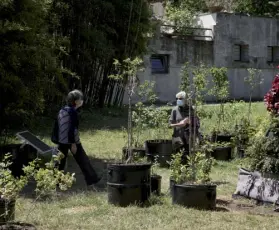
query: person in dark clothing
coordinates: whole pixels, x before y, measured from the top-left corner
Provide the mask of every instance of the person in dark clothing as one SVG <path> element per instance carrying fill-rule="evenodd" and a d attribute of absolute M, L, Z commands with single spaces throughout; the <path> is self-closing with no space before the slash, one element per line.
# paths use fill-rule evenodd
<path fill-rule="evenodd" d="M 173 137 L 173 143 L 176 149 L 174 150 L 178 151 L 182 150 L 183 152 L 183 159 L 185 160 L 187 155 L 189 154 L 189 146 L 191 145 L 192 146 L 194 142 L 200 135 L 199 132 L 199 120 L 195 113 L 195 111 L 192 106 L 187 105 L 186 94 L 184 91 L 180 91 L 182 92 L 177 93 L 176 97 L 177 101 L 177 106 L 172 109 L 171 115 L 169 121 L 170 127 L 174 128 Z M 191 119 L 189 116 L 191 113 Z"/>
<path fill-rule="evenodd" d="M 102 179 L 98 177 L 97 174 L 91 165 L 90 161 L 84 150 L 80 141 L 79 132 L 78 130 L 79 124 L 77 109 L 83 105 L 83 95 L 81 91 L 77 90 L 73 90 L 68 94 L 67 99 L 67 105 L 62 108 L 59 112 L 58 117 L 58 150 L 64 154 L 64 158 L 60 162 L 59 166 L 59 170 L 64 170 L 69 150 L 70 150 L 73 155 L 83 174 L 87 185 L 93 187 Z"/>

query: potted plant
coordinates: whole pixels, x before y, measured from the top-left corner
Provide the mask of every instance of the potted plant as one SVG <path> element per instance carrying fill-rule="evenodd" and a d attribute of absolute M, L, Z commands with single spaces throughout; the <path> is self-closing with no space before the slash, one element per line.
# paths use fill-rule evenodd
<path fill-rule="evenodd" d="M 23 168 L 24 174 L 19 177 L 15 177 L 10 169 L 11 161 L 10 162 L 11 155 L 6 155 L 3 160 L 0 164 L 0 196 L 1 194 L 0 203 L 0 225 L 1 229 L 36 229 L 35 226 L 29 224 L 18 222 L 14 222 L 15 218 L 15 204 L 19 194 L 22 190 L 28 183 L 32 179 L 34 179 L 36 183 L 36 190 L 35 188 L 36 196 L 35 201 L 36 201 L 43 196 L 53 194 L 56 192 L 58 185 L 61 190 L 66 190 L 71 187 L 74 181 L 74 174 L 65 173 L 59 170 L 55 167 L 55 163 L 60 159 L 61 155 L 59 155 L 50 162 L 46 164 L 44 168 L 38 168 L 38 160 L 35 160 L 29 163 L 29 165 Z M 32 206 L 33 209 L 36 206 Z M 27 214 L 27 219 L 29 214 Z"/>
<path fill-rule="evenodd" d="M 194 132 L 190 131 L 189 146 L 189 153 L 187 156 L 186 164 L 182 159 L 183 154 L 179 153 L 174 156 L 172 161 L 170 162 L 171 176 L 170 180 L 172 200 L 173 204 L 178 204 L 187 207 L 202 209 L 215 209 L 216 203 L 216 185 L 211 184 L 209 175 L 212 167 L 213 159 L 211 156 L 211 144 L 205 141 L 205 140 L 198 144 L 195 140 L 195 129 Z M 190 105 L 192 105 L 193 91 L 188 91 L 188 101 Z M 189 110 L 189 117 L 192 117 L 191 110 Z M 190 89 L 194 87 L 190 85 Z"/>
<path fill-rule="evenodd" d="M 181 164 L 182 153 L 177 153 L 173 158 L 170 164 L 171 175 L 170 186 L 173 204 L 178 204 L 186 207 L 193 208 L 203 209 L 207 210 L 211 210 L 215 209 L 216 205 L 216 185 L 210 183 L 210 179 L 209 175 L 213 164 L 213 159 L 210 155 L 208 146 L 199 147 L 187 157 L 187 164 Z"/>
<path fill-rule="evenodd" d="M 256 129 L 252 126 L 251 122 L 252 106 L 252 96 L 255 89 L 258 86 L 263 83 L 263 78 L 261 78 L 261 70 L 257 69 L 249 68 L 247 78 L 246 76 L 244 80 L 249 87 L 249 103 L 248 108 L 247 117 L 242 117 L 239 122 L 236 122 L 235 131 L 235 135 L 233 139 L 235 145 L 237 150 L 237 154 L 240 158 L 244 157 L 244 153 L 248 146 L 250 137 L 252 137 L 256 131 Z"/>
<path fill-rule="evenodd" d="M 210 89 L 209 94 L 215 97 L 219 103 L 219 110 L 217 113 L 217 119 L 218 117 L 217 125 L 216 129 L 212 131 L 212 141 L 217 143 L 217 147 L 213 151 L 215 156 L 220 154 L 224 154 L 227 156 L 231 157 L 232 148 L 229 144 L 223 143 L 226 142 L 230 142 L 232 135 L 228 134 L 227 130 L 225 128 L 224 130 L 225 116 L 226 115 L 225 108 L 225 102 L 227 99 L 229 94 L 228 89 L 229 83 L 227 75 L 227 68 L 223 67 L 221 68 L 215 67 L 210 68 L 210 70 L 212 77 L 212 79 L 213 87 Z M 218 143 L 222 143 L 223 144 L 218 144 Z"/>
<path fill-rule="evenodd" d="M 135 163 L 133 160 L 134 157 L 132 153 L 132 133 L 133 135 L 132 126 L 132 96 L 134 95 L 137 84 L 137 74 L 142 61 L 138 58 L 133 59 L 127 58 L 121 63 L 116 59 L 114 63 L 116 74 L 110 76 L 110 78 L 127 82 L 128 106 L 128 118 L 127 139 L 128 157 L 126 161 L 121 163 L 113 164 L 109 164 L 107 168 L 108 172 L 107 180 L 108 192 L 108 202 L 115 205 L 119 206 L 124 207 L 128 206 L 132 204 L 143 204 L 149 199 L 151 190 L 150 189 L 150 179 L 151 163 Z"/>
<path fill-rule="evenodd" d="M 171 139 L 167 139 L 166 136 L 169 134 L 167 133 L 168 127 L 168 116 L 167 111 L 161 108 L 154 108 L 153 110 L 149 112 L 149 126 L 148 124 L 149 129 L 153 128 L 154 131 L 155 129 L 153 136 L 156 137 L 145 141 L 145 146 L 146 154 L 151 161 L 155 163 L 155 156 L 157 156 L 157 160 L 159 165 L 162 167 L 167 167 L 169 166 L 167 162 L 171 160 L 171 156 L 173 152 L 172 141 Z"/>

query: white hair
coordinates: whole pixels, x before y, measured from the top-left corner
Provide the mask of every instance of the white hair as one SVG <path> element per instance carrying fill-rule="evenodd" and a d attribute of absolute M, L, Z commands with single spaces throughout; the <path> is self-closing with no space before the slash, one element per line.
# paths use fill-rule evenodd
<path fill-rule="evenodd" d="M 70 92 L 69 93 L 67 96 L 66 100 L 68 105 L 72 105 L 76 100 L 83 100 L 83 93 L 79 90 L 76 89 Z"/>
<path fill-rule="evenodd" d="M 184 91 L 180 91 L 180 92 L 176 94 L 176 98 L 181 98 L 185 99 L 186 97 L 186 92 Z"/>

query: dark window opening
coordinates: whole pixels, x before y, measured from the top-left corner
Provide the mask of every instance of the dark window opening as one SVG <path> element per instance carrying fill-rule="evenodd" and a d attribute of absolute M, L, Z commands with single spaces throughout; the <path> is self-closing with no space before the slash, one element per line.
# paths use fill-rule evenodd
<path fill-rule="evenodd" d="M 278 63 L 279 61 L 279 46 L 268 46 L 267 49 L 267 61 L 271 63 L 275 63 L 274 62 Z"/>
<path fill-rule="evenodd" d="M 234 45 L 234 61 L 247 62 L 249 61 L 249 46 L 247 45 Z"/>
<path fill-rule="evenodd" d="M 152 55 L 150 59 L 151 63 L 151 72 L 154 73 L 162 73 L 162 74 L 170 72 L 169 71 L 169 55 Z"/>

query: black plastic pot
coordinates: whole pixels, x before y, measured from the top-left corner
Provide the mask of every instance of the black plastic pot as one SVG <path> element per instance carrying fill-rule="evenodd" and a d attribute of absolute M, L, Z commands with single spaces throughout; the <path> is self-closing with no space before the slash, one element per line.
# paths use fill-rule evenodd
<path fill-rule="evenodd" d="M 171 161 L 171 157 L 173 153 L 172 142 L 172 140 L 165 140 L 160 139 L 156 140 L 147 140 L 145 143 L 145 149 L 147 158 L 152 162 L 155 162 L 156 157 L 160 166 L 163 167 L 168 167 L 169 165 L 167 162 Z"/>
<path fill-rule="evenodd" d="M 108 167 L 107 182 L 108 198 L 108 202 L 115 205 L 119 206 L 124 207 L 135 204 L 140 205 L 149 199 L 151 191 L 151 179 L 150 174 L 151 164 L 109 164 Z"/>
<path fill-rule="evenodd" d="M 220 143 L 225 142 L 231 142 L 231 138 L 234 136 L 230 135 L 226 135 L 218 134 L 213 134 L 211 138 L 212 138 L 211 141 L 214 142 L 222 142 Z"/>
<path fill-rule="evenodd" d="M 131 147 L 132 154 L 133 156 L 141 158 L 145 157 L 145 150 L 144 146 L 143 148 L 137 148 L 133 147 L 132 149 Z M 122 149 L 123 159 L 127 160 L 128 158 L 128 149 L 127 147 L 123 147 Z"/>
<path fill-rule="evenodd" d="M 162 177 L 159 175 L 151 175 L 151 193 L 152 193 L 159 196 L 161 193 L 161 181 Z"/>
<path fill-rule="evenodd" d="M 175 181 L 174 180 L 170 178 L 169 188 L 170 190 L 170 195 L 173 196 L 173 195 L 174 191 L 173 193 L 174 189 Z"/>
<path fill-rule="evenodd" d="M 172 199 L 172 203 L 175 204 L 181 205 L 185 207 L 192 208 L 207 210 L 212 210 L 216 208 L 216 185 L 190 185 L 192 184 L 186 185 L 188 184 L 182 185 L 174 184 L 173 189 Z"/>
<path fill-rule="evenodd" d="M 5 222 L 13 221 L 15 218 L 15 201 L 13 200 L 11 201 L 3 199 L 0 199 L 0 223 L 7 223 Z"/>
<path fill-rule="evenodd" d="M 34 225 L 26 223 L 18 222 L 10 222 L 12 223 L 0 224 L 0 230 L 37 230 L 37 229 Z"/>
<path fill-rule="evenodd" d="M 213 153 L 212 151 L 211 156 L 217 160 L 226 161 L 228 161 L 232 159 L 232 147 L 228 146 L 229 147 L 218 147 L 214 148 Z"/>

